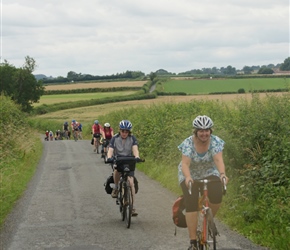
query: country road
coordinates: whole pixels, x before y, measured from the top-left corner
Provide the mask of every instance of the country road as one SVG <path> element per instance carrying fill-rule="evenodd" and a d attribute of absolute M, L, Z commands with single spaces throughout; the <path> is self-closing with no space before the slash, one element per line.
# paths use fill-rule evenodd
<path fill-rule="evenodd" d="M 99 154 L 94 153 L 89 140 L 72 141 L 56 141 L 44 142 L 44 148 L 43 155 L 34 177 L 29 184 L 27 190 L 8 217 L 0 235 L 1 245 L 1 250 L 60 250 L 97 250 L 110 249 L 167 250 L 187 250 L 189 240 L 187 230 L 178 228 L 176 237 L 174 234 L 175 229 L 171 216 L 171 206 L 176 196 L 148 177 L 141 172 L 135 171 L 139 182 L 139 191 L 137 195 L 136 205 L 139 215 L 133 218 L 130 229 L 126 228 L 125 224 L 122 220 L 114 199 L 105 193 L 103 184 L 111 172 L 109 165 L 105 165 Z M 265 249 L 254 245 L 246 239 L 231 231 L 226 227 L 217 222 L 220 235 L 218 239 L 218 249 L 223 250 L 252 249 Z"/>

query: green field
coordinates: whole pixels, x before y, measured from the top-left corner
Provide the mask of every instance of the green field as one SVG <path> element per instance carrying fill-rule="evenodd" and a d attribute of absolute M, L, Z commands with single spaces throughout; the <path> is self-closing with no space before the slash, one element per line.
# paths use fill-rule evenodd
<path fill-rule="evenodd" d="M 174 80 L 169 80 L 163 83 L 165 93 L 166 92 L 184 92 L 188 94 L 206 94 L 216 92 L 236 92 L 240 89 L 244 89 L 247 93 L 251 90 L 261 90 L 278 89 L 282 89 L 289 88 L 290 78 L 267 78 L 257 79 L 253 78 L 251 79 L 206 79 Z"/>
<path fill-rule="evenodd" d="M 35 103 L 33 106 L 35 107 L 44 104 L 53 104 L 63 102 L 75 101 L 84 100 L 97 99 L 109 97 L 120 96 L 124 96 L 129 95 L 135 93 L 135 91 L 120 91 L 118 92 L 108 92 L 88 93 L 84 93 L 66 94 L 46 95 L 41 96 L 39 103 Z"/>

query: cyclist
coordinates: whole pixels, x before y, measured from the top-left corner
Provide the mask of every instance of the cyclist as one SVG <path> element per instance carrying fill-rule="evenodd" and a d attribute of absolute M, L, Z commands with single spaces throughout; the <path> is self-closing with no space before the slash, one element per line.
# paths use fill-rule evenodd
<path fill-rule="evenodd" d="M 111 158 L 113 155 L 118 156 L 135 156 L 135 158 L 139 158 L 138 142 L 135 136 L 132 135 L 131 131 L 132 127 L 132 123 L 128 120 L 122 120 L 119 124 L 119 133 L 112 137 L 111 141 L 110 141 L 108 153 L 108 158 Z M 117 198 L 118 194 L 118 183 L 120 179 L 120 173 L 115 169 L 113 174 L 115 187 L 112 192 L 112 194 L 111 194 L 113 198 Z M 134 175 L 134 171 L 130 172 L 129 180 L 132 192 L 133 198 L 132 196 L 133 202 L 134 205 L 135 203 L 135 198 Z M 138 214 L 135 208 L 133 208 L 132 212 L 132 216 L 137 216 Z"/>
<path fill-rule="evenodd" d="M 102 149 L 101 154 L 102 152 L 102 158 L 104 158 L 104 153 L 106 153 L 107 147 L 108 146 L 111 139 L 114 135 L 113 128 L 112 129 L 109 123 L 105 123 L 104 126 L 102 133 L 102 137 L 104 141 L 105 139 L 105 144 L 103 141 L 102 145 Z"/>
<path fill-rule="evenodd" d="M 198 193 L 199 185 L 193 181 L 196 179 L 203 179 L 201 178 L 215 179 L 219 180 L 225 177 L 227 183 L 228 179 L 225 173 L 225 166 L 222 154 L 225 142 L 218 137 L 212 134 L 213 121 L 208 116 L 202 115 L 204 116 L 197 116 L 193 121 L 193 134 L 184 140 L 177 148 L 182 152 L 182 159 L 178 167 L 178 174 L 179 182 L 183 192 L 185 202 L 186 214 L 186 219 L 190 240 L 190 246 L 187 250 L 192 250 L 197 249 L 196 233 L 197 229 L 198 203 Z M 219 208 L 222 200 L 222 187 L 221 182 L 210 182 L 208 185 L 208 194 L 210 206 L 214 217 Z M 192 180 L 192 195 L 189 195 L 188 188 L 188 183 Z"/>
<path fill-rule="evenodd" d="M 74 118 L 71 123 L 71 125 L 72 133 L 76 132 L 75 133 L 76 138 L 78 138 L 78 133 L 79 129 L 78 128 L 79 124 Z"/>
<path fill-rule="evenodd" d="M 95 120 L 93 125 L 92 126 L 92 132 L 94 140 L 94 145 L 93 143 L 94 151 L 95 153 L 97 150 L 98 155 L 99 153 L 99 148 L 97 144 L 97 139 L 100 140 L 100 138 L 103 132 L 102 133 L 103 129 L 101 125 L 100 125 L 98 120 Z"/>
<path fill-rule="evenodd" d="M 52 141 L 53 141 L 53 132 L 51 131 L 49 131 L 49 140 Z"/>
<path fill-rule="evenodd" d="M 63 125 L 63 131 L 65 135 L 66 139 L 68 139 L 68 136 L 69 126 L 67 121 L 65 121 Z"/>
<path fill-rule="evenodd" d="M 48 141 L 49 139 L 49 132 L 50 131 L 46 130 L 45 135 L 45 141 Z"/>
<path fill-rule="evenodd" d="M 60 130 L 56 130 L 55 135 L 55 140 L 60 140 Z"/>
<path fill-rule="evenodd" d="M 80 122 L 78 126 L 79 134 L 79 138 L 82 139 L 82 127 L 83 127 L 81 123 Z"/>

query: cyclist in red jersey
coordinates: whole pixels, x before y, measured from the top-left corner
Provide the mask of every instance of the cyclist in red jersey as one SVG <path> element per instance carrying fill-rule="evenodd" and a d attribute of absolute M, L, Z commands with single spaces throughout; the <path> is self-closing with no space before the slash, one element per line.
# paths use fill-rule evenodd
<path fill-rule="evenodd" d="M 46 130 L 45 135 L 46 136 L 45 139 L 47 142 L 49 139 L 49 132 L 50 131 Z"/>
<path fill-rule="evenodd" d="M 93 125 L 92 126 L 92 132 L 94 139 L 94 143 L 93 148 L 94 146 L 94 152 L 95 152 L 99 153 L 99 149 L 97 143 L 97 139 L 100 140 L 100 138 L 103 133 L 103 127 L 100 125 L 98 120 L 95 120 Z"/>
<path fill-rule="evenodd" d="M 104 126 L 102 133 L 103 141 L 102 145 L 102 149 L 101 154 L 102 152 L 102 158 L 104 158 L 104 152 L 105 154 L 107 150 L 107 146 L 108 146 L 111 139 L 114 135 L 113 128 L 112 129 L 109 123 L 105 123 Z"/>

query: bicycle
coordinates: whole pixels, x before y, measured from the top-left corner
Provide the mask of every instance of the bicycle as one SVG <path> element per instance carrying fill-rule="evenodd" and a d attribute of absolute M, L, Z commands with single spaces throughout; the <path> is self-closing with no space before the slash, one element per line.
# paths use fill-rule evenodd
<path fill-rule="evenodd" d="M 119 172 L 121 173 L 120 180 L 118 184 L 119 189 L 118 192 L 118 196 L 116 200 L 116 204 L 119 205 L 119 210 L 121 214 L 121 217 L 122 221 L 126 221 L 126 225 L 128 229 L 129 227 L 130 229 L 133 206 L 134 201 L 133 200 L 133 196 L 129 180 L 128 178 L 131 171 L 135 171 L 135 167 L 136 163 L 145 162 L 145 160 L 137 158 L 133 156 L 118 156 L 111 158 L 107 159 L 106 163 L 111 163 L 113 169 L 115 169 Z"/>
<path fill-rule="evenodd" d="M 199 204 L 200 210 L 198 213 L 197 239 L 197 250 L 207 250 L 211 249 L 216 250 L 216 237 L 218 233 L 214 220 L 212 212 L 210 206 L 209 208 L 208 191 L 207 184 L 211 182 L 220 182 L 220 180 L 213 180 L 204 178 L 200 180 L 194 180 L 194 182 L 201 183 L 203 187 L 203 192 L 199 191 Z M 223 178 L 223 195 L 227 194 L 226 193 L 226 180 L 227 179 Z M 188 190 L 189 194 L 191 195 L 192 182 L 190 180 Z"/>
<path fill-rule="evenodd" d="M 68 130 L 64 130 L 62 134 L 65 139 L 66 137 L 67 141 L 69 138 L 68 134 Z"/>
<path fill-rule="evenodd" d="M 103 139 L 102 142 L 103 147 L 102 152 L 102 156 L 104 159 L 105 164 L 107 160 L 107 154 L 109 147 L 110 140 L 108 139 Z"/>
<path fill-rule="evenodd" d="M 76 130 L 74 130 L 73 133 L 74 140 L 77 141 L 78 139 L 78 131 Z"/>
<path fill-rule="evenodd" d="M 95 138 L 93 134 L 94 141 L 95 139 L 94 143 L 95 149 L 94 147 L 94 151 L 95 153 L 97 150 L 97 154 L 99 154 L 99 150 L 100 142 L 101 134 L 96 134 L 96 136 Z"/>

